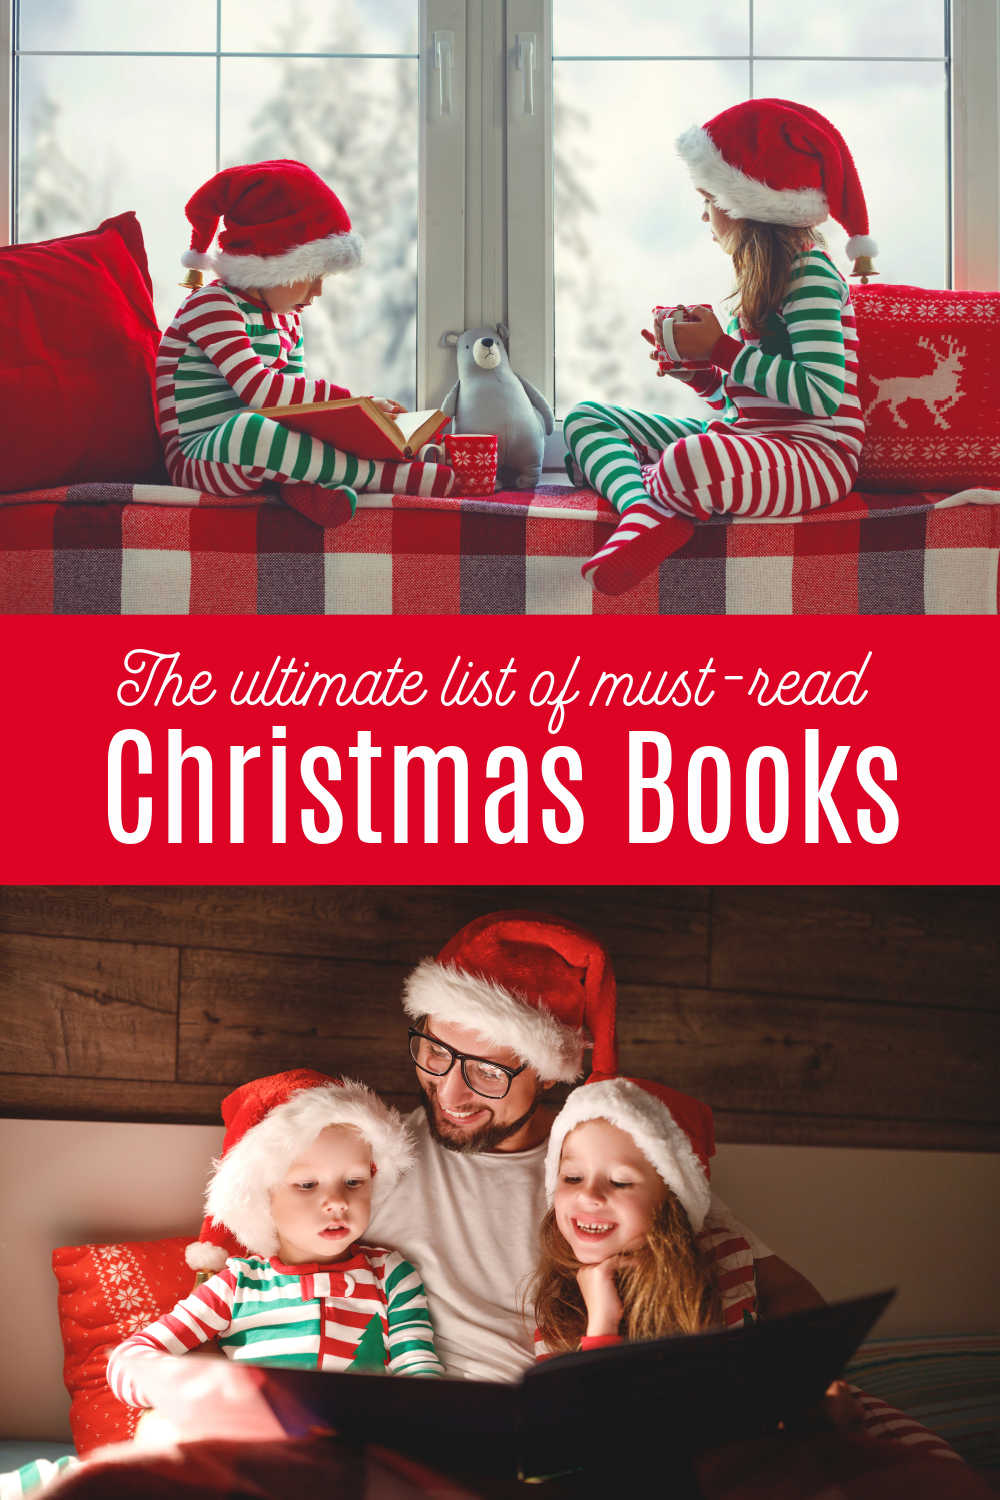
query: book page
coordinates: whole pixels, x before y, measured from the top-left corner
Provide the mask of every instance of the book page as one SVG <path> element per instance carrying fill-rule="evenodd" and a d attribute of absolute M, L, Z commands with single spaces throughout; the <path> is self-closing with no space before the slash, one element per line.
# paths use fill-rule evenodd
<path fill-rule="evenodd" d="M 425 409 L 418 411 L 413 411 L 396 414 L 391 420 L 395 423 L 406 440 L 427 421 L 436 415 L 436 409 Z"/>

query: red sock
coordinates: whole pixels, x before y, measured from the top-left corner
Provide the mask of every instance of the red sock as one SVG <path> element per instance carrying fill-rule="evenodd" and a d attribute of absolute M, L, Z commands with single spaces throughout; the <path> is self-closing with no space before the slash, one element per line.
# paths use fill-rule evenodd
<path fill-rule="evenodd" d="M 330 489 L 311 482 L 286 483 L 280 487 L 280 494 L 287 504 L 316 524 L 325 528 L 334 528 L 351 519 L 355 511 L 357 500 L 356 492 L 347 485 Z"/>
<path fill-rule="evenodd" d="M 629 506 L 609 540 L 580 570 L 598 591 L 611 595 L 618 595 L 633 587 L 688 540 L 693 533 L 693 522 L 651 499 L 645 502 L 639 501 Z"/>

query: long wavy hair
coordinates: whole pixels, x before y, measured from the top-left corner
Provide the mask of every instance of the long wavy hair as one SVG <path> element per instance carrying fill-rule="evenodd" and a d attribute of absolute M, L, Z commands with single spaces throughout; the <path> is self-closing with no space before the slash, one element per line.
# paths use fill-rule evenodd
<path fill-rule="evenodd" d="M 628 1256 L 627 1263 L 615 1276 L 624 1311 L 620 1333 L 629 1341 L 648 1339 L 684 1332 L 696 1332 L 721 1323 L 720 1299 L 712 1270 L 694 1235 L 687 1214 L 670 1190 L 656 1213 L 645 1245 Z M 550 1208 L 542 1222 L 540 1233 L 541 1254 L 539 1266 L 525 1301 L 534 1307 L 535 1323 L 549 1351 L 562 1353 L 578 1349 L 587 1324 L 586 1308 L 575 1277 L 581 1263 L 573 1256 Z"/>
<path fill-rule="evenodd" d="M 731 295 L 743 329 L 751 337 L 762 338 L 769 319 L 780 308 L 785 296 L 794 259 L 814 244 L 823 247 L 823 241 L 815 229 L 745 220 L 734 220 L 725 247 L 732 257 L 736 278 L 736 287 Z"/>

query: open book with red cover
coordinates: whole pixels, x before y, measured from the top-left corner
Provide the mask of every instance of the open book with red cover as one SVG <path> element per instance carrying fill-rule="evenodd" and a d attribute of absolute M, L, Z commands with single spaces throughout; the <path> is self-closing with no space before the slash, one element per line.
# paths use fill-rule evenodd
<path fill-rule="evenodd" d="M 347 397 L 324 402 L 289 405 L 278 405 L 261 408 L 260 414 L 293 429 L 323 440 L 345 452 L 369 459 L 397 461 L 414 457 L 422 446 L 438 438 L 450 419 L 438 410 L 407 412 L 391 417 L 379 409 L 370 397 Z"/>

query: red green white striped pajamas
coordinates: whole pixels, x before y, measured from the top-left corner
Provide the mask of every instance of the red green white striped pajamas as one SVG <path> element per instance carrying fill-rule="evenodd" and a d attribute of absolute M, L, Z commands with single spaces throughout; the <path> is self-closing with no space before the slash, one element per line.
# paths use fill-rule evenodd
<path fill-rule="evenodd" d="M 864 431 L 857 391 L 857 338 L 847 285 L 825 253 L 813 247 L 793 261 L 788 288 L 780 308 L 760 340 L 747 338 L 735 317 L 712 351 L 712 360 L 679 364 L 668 371 L 700 394 L 720 416 L 706 421 L 676 418 L 592 402 L 579 403 L 564 420 L 564 436 L 578 472 L 621 511 L 623 519 L 607 544 L 584 565 L 583 574 L 605 592 L 622 593 L 661 562 L 677 533 L 665 534 L 661 522 L 678 516 L 705 521 L 723 514 L 758 520 L 797 515 L 843 498 L 854 485 Z"/>
<path fill-rule="evenodd" d="M 234 1258 L 160 1318 L 116 1347 L 108 1361 L 108 1382 L 119 1399 L 132 1406 L 149 1406 L 142 1386 L 142 1361 L 164 1354 L 181 1355 L 214 1338 L 229 1359 L 254 1364 L 329 1370 L 365 1369 L 434 1376 L 444 1374 L 435 1350 L 424 1288 L 414 1268 L 394 1251 L 362 1245 L 345 1261 L 325 1265 L 285 1266 L 276 1258 Z"/>
<path fill-rule="evenodd" d="M 173 483 L 224 496 L 239 497 L 268 485 L 289 486 L 288 501 L 297 505 L 296 485 L 307 484 L 344 495 L 343 519 L 353 512 L 357 490 L 371 490 L 431 494 L 447 494 L 452 482 L 451 471 L 443 466 L 412 461 L 396 463 L 362 459 L 259 415 L 259 407 L 316 402 L 350 396 L 347 388 L 305 375 L 301 326 L 298 313 L 278 314 L 249 301 L 243 294 L 217 282 L 189 295 L 161 340 L 156 365 L 157 420 L 168 470 Z"/>

